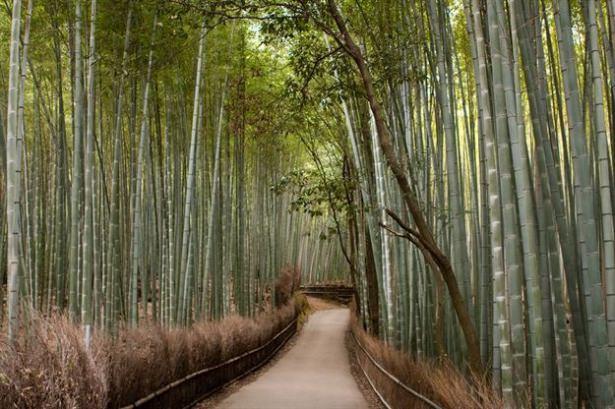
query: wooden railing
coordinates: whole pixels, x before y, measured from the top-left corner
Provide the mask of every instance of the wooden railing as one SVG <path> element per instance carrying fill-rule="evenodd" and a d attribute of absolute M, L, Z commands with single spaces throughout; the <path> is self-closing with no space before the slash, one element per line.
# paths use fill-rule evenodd
<path fill-rule="evenodd" d="M 320 297 L 328 299 L 332 299 L 343 303 L 347 303 L 351 300 L 355 293 L 354 288 L 350 286 L 340 285 L 325 285 L 305 285 L 300 288 L 301 292 L 306 295 L 311 296 Z"/>
<path fill-rule="evenodd" d="M 142 409 L 185 408 L 190 408 L 200 401 L 208 397 L 225 386 L 237 380 L 258 369 L 270 360 L 295 333 L 297 328 L 297 318 L 295 317 L 289 324 L 264 344 L 260 346 L 212 367 L 203 369 L 171 383 L 129 405 L 121 409 L 137 408 Z"/>
<path fill-rule="evenodd" d="M 423 407 L 437 409 L 443 409 L 431 400 L 405 384 L 392 374 L 377 361 L 360 342 L 351 329 L 350 333 L 353 340 L 357 347 L 357 361 L 366 379 L 384 406 L 388 409 L 397 409 L 389 403 L 383 393 L 378 389 L 383 387 L 374 381 L 374 378 L 369 376 L 370 369 L 378 372 L 384 376 L 379 379 L 385 379 L 389 384 L 403 393 L 408 395 L 416 404 L 411 407 L 415 408 L 419 408 Z"/>

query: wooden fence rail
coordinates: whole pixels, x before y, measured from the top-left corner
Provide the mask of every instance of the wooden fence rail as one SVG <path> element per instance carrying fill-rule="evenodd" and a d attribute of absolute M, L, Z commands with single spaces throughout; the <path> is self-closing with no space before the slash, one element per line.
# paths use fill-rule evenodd
<path fill-rule="evenodd" d="M 295 333 L 297 328 L 297 318 L 295 317 L 289 324 L 264 344 L 260 346 L 212 367 L 203 369 L 171 383 L 129 405 L 121 409 L 127 409 L 136 408 L 143 409 L 188 408 L 192 407 L 197 403 L 211 395 L 228 384 L 237 380 L 258 369 L 270 360 Z"/>
<path fill-rule="evenodd" d="M 305 285 L 300 288 L 301 292 L 306 295 L 311 296 L 320 297 L 339 301 L 343 303 L 347 303 L 351 300 L 355 293 L 354 288 L 349 286 L 335 285 Z"/>
<path fill-rule="evenodd" d="M 355 335 L 353 331 L 350 331 L 351 337 L 357 346 L 357 350 L 362 354 L 357 353 L 357 361 L 368 382 L 384 406 L 388 409 L 396 409 L 387 401 L 382 392 L 378 390 L 378 386 L 372 377 L 369 376 L 370 370 L 366 368 L 366 363 L 369 364 L 370 368 L 374 369 L 381 373 L 384 377 L 393 387 L 398 389 L 412 398 L 417 404 L 412 406 L 418 408 L 423 407 L 437 409 L 442 409 L 440 406 L 426 397 L 405 384 L 383 367 L 367 350 L 360 342 Z M 362 355 L 363 359 L 358 355 Z"/>

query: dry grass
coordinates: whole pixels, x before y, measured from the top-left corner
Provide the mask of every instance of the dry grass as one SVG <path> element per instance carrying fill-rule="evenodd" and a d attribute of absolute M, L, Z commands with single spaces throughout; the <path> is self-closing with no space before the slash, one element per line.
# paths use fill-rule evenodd
<path fill-rule="evenodd" d="M 84 347 L 82 332 L 65 318 L 57 316 L 50 319 L 44 319 L 37 315 L 32 315 L 32 324 L 27 332 L 11 345 L 3 338 L 0 342 L 0 408 L 84 408 L 88 407 L 101 408 L 105 406 L 107 397 L 105 357 L 100 354 L 104 350 L 100 339 L 94 339 L 90 353 Z"/>
<path fill-rule="evenodd" d="M 300 269 L 296 266 L 285 266 L 282 270 L 275 284 L 275 295 L 276 305 L 280 306 L 285 304 L 289 301 L 300 285 L 301 277 Z"/>
<path fill-rule="evenodd" d="M 307 321 L 309 317 L 313 311 L 311 304 L 306 296 L 300 292 L 296 292 L 294 296 L 294 303 L 296 307 L 297 312 L 298 324 L 299 328 L 302 328 Z"/>
<path fill-rule="evenodd" d="M 63 317 L 54 317 L 47 319 L 36 317 L 28 331 L 24 331 L 16 344 L 11 345 L 4 340 L 0 340 L 0 408 L 114 408 L 131 403 L 178 379 L 197 371 L 217 364 L 263 344 L 292 320 L 296 313 L 294 304 L 290 303 L 273 311 L 260 314 L 253 319 L 231 316 L 219 322 L 198 323 L 189 328 L 167 330 L 155 325 L 146 325 L 137 329 L 122 329 L 114 340 L 108 337 L 96 337 L 88 351 L 84 346 L 82 330 Z"/>
<path fill-rule="evenodd" d="M 456 409 L 503 408 L 503 403 L 497 393 L 491 389 L 485 381 L 478 379 L 469 379 L 465 376 L 449 361 L 440 361 L 417 360 L 385 344 L 381 341 L 369 335 L 354 321 L 352 327 L 352 331 L 359 341 L 376 361 L 403 383 L 442 407 Z M 358 359 L 367 372 L 379 392 L 393 408 L 426 407 L 421 405 L 421 401 L 399 387 L 367 360 L 362 352 L 357 351 Z"/>

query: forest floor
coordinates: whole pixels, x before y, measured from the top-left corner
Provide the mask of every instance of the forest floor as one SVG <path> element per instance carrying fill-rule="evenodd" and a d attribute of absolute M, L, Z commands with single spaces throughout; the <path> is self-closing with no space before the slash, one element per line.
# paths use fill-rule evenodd
<path fill-rule="evenodd" d="M 311 408 L 330 409 L 367 409 L 373 407 L 364 396 L 351 371 L 350 359 L 345 343 L 345 339 L 350 319 L 350 311 L 346 308 L 340 308 L 328 303 L 310 299 L 310 303 L 314 311 L 291 347 L 275 363 L 259 373 L 250 383 L 245 383 L 239 388 L 232 388 L 220 398 L 204 402 L 198 409 L 217 407 L 221 409 L 291 409 Z"/>

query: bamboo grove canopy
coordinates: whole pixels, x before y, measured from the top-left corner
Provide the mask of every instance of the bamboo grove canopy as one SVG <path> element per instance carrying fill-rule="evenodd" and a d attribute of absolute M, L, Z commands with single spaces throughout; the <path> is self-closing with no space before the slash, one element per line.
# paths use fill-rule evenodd
<path fill-rule="evenodd" d="M 274 283 L 284 269 L 299 273 L 305 282 L 347 282 L 355 286 L 361 323 L 371 333 L 417 358 L 448 357 L 463 370 L 488 378 L 508 406 L 609 407 L 615 405 L 615 138 L 615 0 L 233 0 L 216 1 L 14 0 L 3 6 L 0 83 L 3 199 L 0 282 L 7 302 L 1 309 L 9 334 L 14 334 L 26 317 L 18 310 L 26 304 L 44 312 L 65 311 L 90 334 L 153 319 L 167 326 L 186 325 L 198 319 L 218 319 L 234 311 L 249 316 L 275 296 Z"/>

